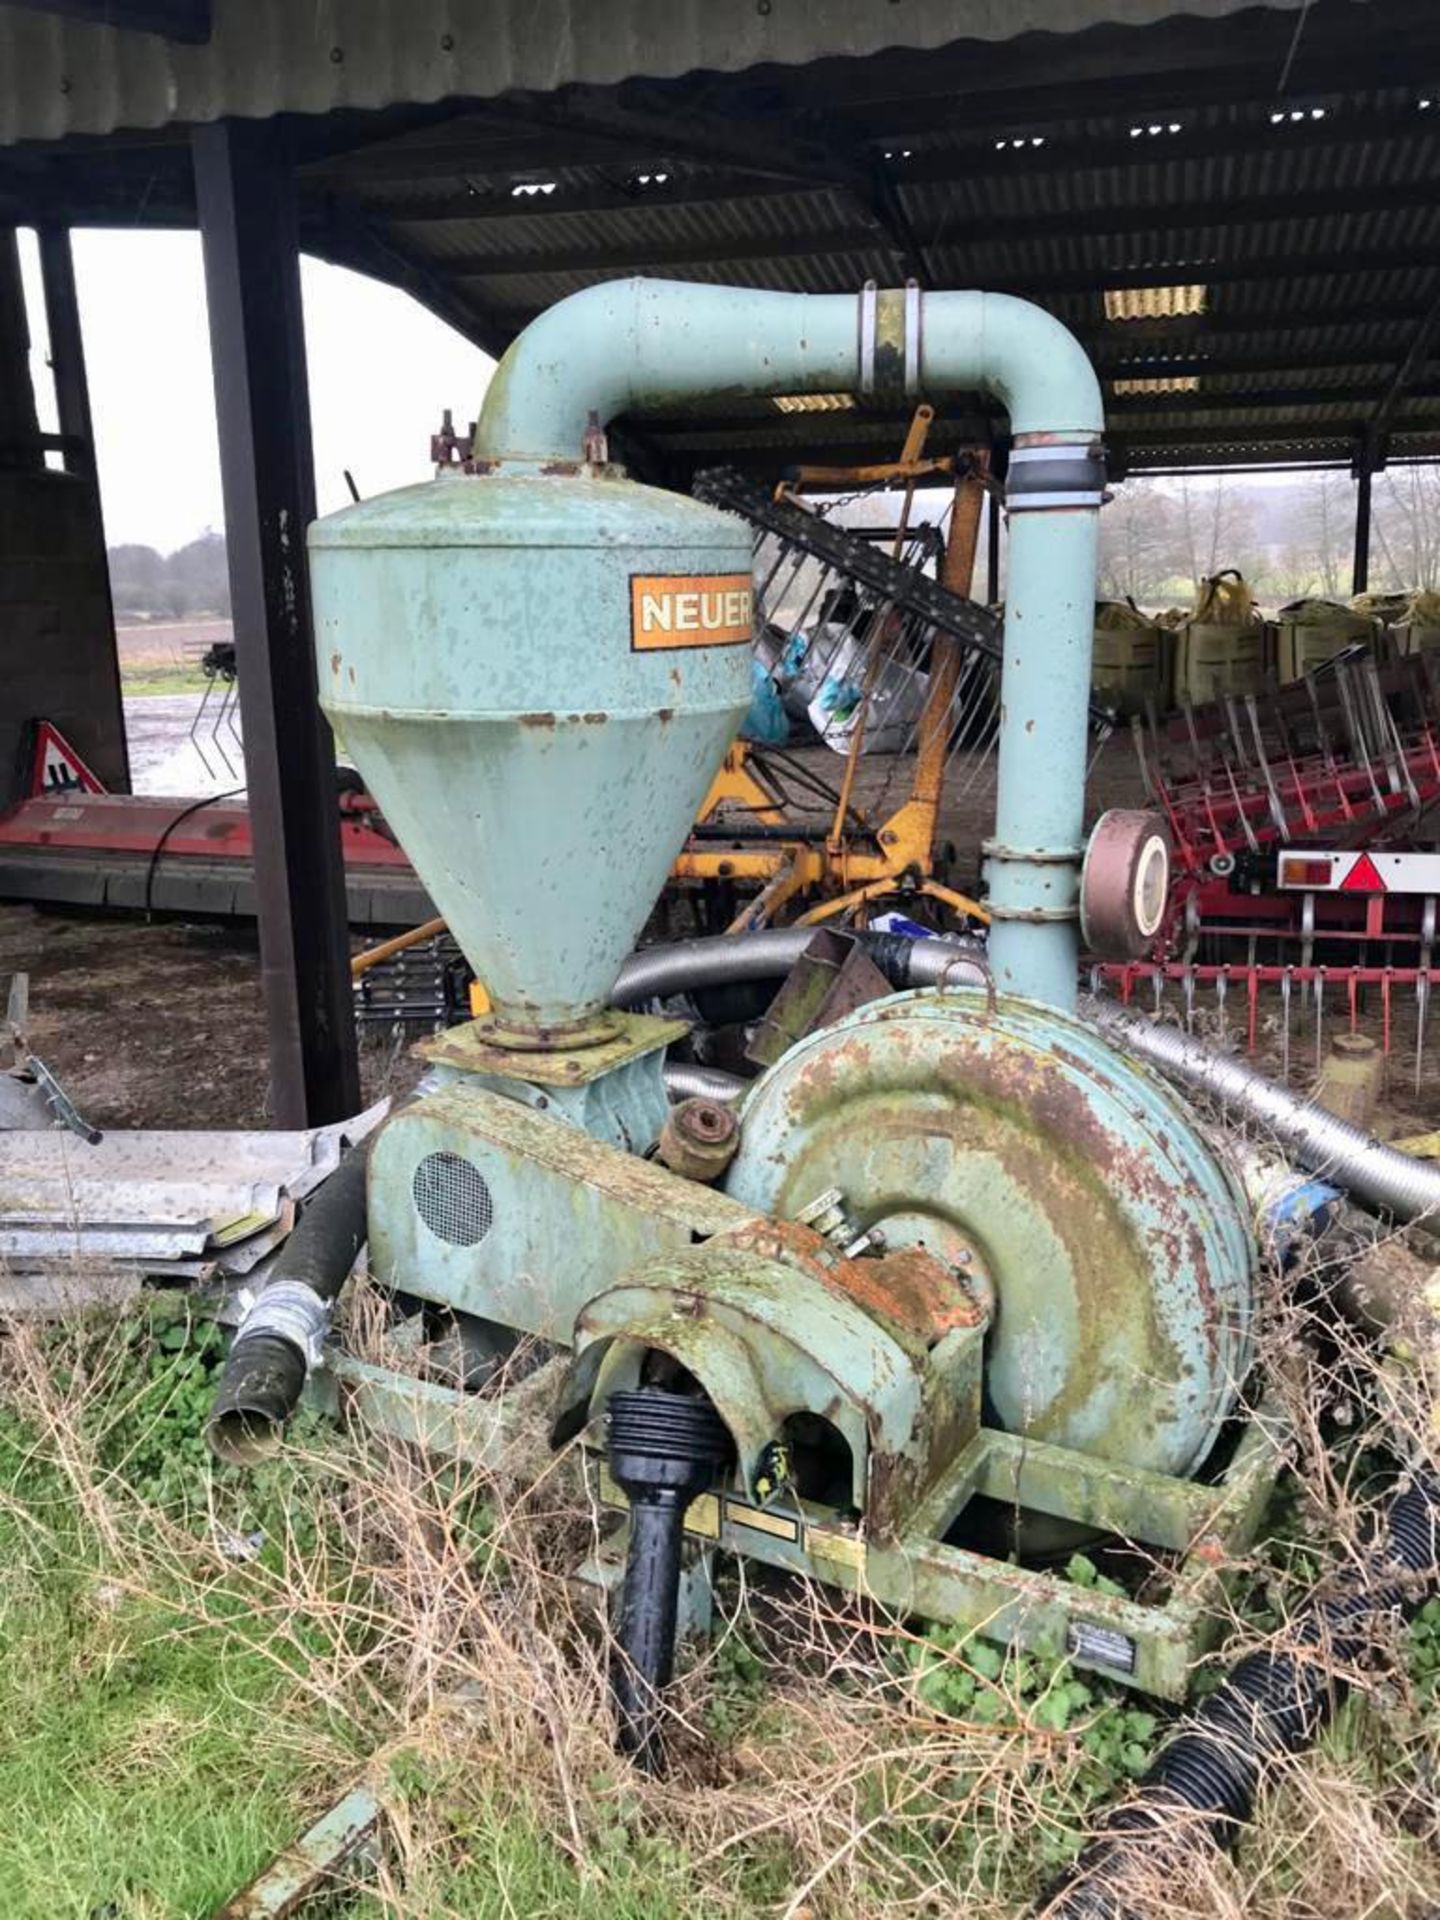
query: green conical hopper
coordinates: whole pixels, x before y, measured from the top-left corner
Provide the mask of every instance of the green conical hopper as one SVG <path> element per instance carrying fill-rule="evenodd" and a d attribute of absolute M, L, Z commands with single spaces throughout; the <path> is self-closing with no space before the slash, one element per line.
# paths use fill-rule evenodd
<path fill-rule="evenodd" d="M 750 699 L 751 535 L 742 521 L 600 469 L 563 474 L 450 475 L 354 506 L 319 522 L 309 532 L 322 706 L 491 999 L 496 1036 L 516 1045 L 577 1044 L 597 1031 L 615 975 L 641 930 Z"/>

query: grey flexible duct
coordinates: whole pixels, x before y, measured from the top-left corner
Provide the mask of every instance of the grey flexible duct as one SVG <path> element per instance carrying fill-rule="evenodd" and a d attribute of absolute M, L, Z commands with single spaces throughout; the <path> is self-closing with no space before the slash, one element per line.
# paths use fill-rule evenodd
<path fill-rule="evenodd" d="M 1385 1145 L 1352 1124 L 1294 1094 L 1241 1061 L 1175 1029 L 1106 1001 L 1090 998 L 1081 1009 L 1118 1047 L 1147 1061 L 1169 1077 L 1217 1103 L 1233 1118 L 1243 1118 L 1266 1130 L 1284 1152 L 1309 1171 L 1322 1176 L 1357 1199 L 1406 1223 L 1440 1212 L 1440 1168 Z"/>
<path fill-rule="evenodd" d="M 670 1100 L 676 1102 L 695 1097 L 724 1102 L 736 1098 L 750 1083 L 742 1077 L 717 1069 L 691 1063 L 667 1062 L 663 1069 L 666 1092 Z"/>
<path fill-rule="evenodd" d="M 813 927 L 796 927 L 689 940 L 642 949 L 625 961 L 611 993 L 612 1002 L 623 1007 L 717 985 L 782 978 L 802 955 L 818 930 Z M 898 990 L 946 984 L 986 984 L 980 943 L 943 936 L 923 938 L 865 931 L 857 935 L 871 959 Z"/>

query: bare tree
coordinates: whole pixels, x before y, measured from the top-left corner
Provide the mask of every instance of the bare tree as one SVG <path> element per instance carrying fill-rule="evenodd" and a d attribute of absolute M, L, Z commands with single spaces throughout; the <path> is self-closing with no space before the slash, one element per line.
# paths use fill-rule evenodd
<path fill-rule="evenodd" d="M 1254 571 L 1253 538 L 1253 516 L 1243 491 L 1224 478 L 1200 479 L 1184 476 L 1177 483 L 1175 498 L 1186 570 L 1195 583 L 1225 568 L 1236 567 L 1248 574 Z"/>
<path fill-rule="evenodd" d="M 1307 540 L 1307 557 L 1311 560 L 1310 578 L 1299 591 L 1313 590 L 1333 599 L 1348 593 L 1353 536 L 1354 499 L 1352 483 L 1343 474 L 1327 472 L 1312 478 L 1304 490 L 1303 522 Z"/>
<path fill-rule="evenodd" d="M 1118 484 L 1100 522 L 1099 583 L 1102 595 L 1142 602 L 1162 595 L 1167 584 L 1184 568 L 1175 504 L 1157 483 L 1140 478 Z"/>
<path fill-rule="evenodd" d="M 1379 584 L 1392 591 L 1420 588 L 1433 591 L 1440 583 L 1440 468 L 1412 464 L 1391 466 L 1374 479 L 1372 534 L 1382 564 Z"/>

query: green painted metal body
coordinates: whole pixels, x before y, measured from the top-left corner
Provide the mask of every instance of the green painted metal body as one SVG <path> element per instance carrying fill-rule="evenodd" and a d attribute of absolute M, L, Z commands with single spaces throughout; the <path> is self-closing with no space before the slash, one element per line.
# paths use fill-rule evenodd
<path fill-rule="evenodd" d="M 1065 328 L 1027 303 L 976 293 L 806 297 L 627 281 L 563 301 L 528 329 L 498 368 L 475 438 L 476 470 L 362 504 L 311 529 L 321 699 L 494 1001 L 500 1027 L 551 1043 L 543 1057 L 498 1049 L 493 1027 L 460 1031 L 431 1050 L 445 1084 L 386 1125 L 370 1158 L 370 1266 L 385 1285 L 573 1352 L 558 1399 L 557 1441 L 597 1425 L 609 1393 L 680 1367 L 710 1394 L 738 1443 L 738 1486 L 691 1511 L 692 1532 L 920 1613 L 1015 1637 L 1178 1696 L 1199 1638 L 1201 1580 L 1247 1541 L 1270 1453 L 1243 1447 L 1222 1490 L 1185 1481 L 1213 1449 L 1248 1368 L 1255 1249 L 1239 1190 L 1172 1094 L 1071 1017 L 1093 614 L 1100 389 Z M 871 389 L 885 383 L 924 395 L 983 388 L 1003 399 L 1031 473 L 1059 475 L 1013 500 L 997 811 L 988 857 L 996 996 L 908 994 L 874 1004 L 793 1046 L 749 1093 L 725 1193 L 692 1184 L 641 1157 L 659 1126 L 659 1038 L 636 1033 L 590 1048 L 607 996 L 750 696 L 750 649 L 741 643 L 636 650 L 633 579 L 749 575 L 751 538 L 744 524 L 595 466 L 596 434 L 616 413 L 686 396 Z M 1182 1557 L 1175 1595 L 1158 1613 L 964 1552 L 941 1537 L 978 1494 L 1069 1525 L 1106 1526 Z M 349 1365 L 339 1389 L 380 1426 L 493 1464 L 519 1408 Z M 830 1187 L 842 1192 L 842 1226 L 879 1229 L 888 1251 L 923 1247 L 976 1312 L 933 1332 L 818 1234 L 786 1224 Z M 783 1459 L 795 1419 L 843 1445 L 849 1487 L 820 1506 Z"/>
<path fill-rule="evenodd" d="M 720 1192 L 682 1180 L 660 1165 L 590 1136 L 564 1120 L 481 1085 L 461 1080 L 403 1110 L 383 1126 L 371 1151 L 369 1217 L 370 1270 L 382 1284 L 568 1347 L 581 1309 L 597 1294 L 648 1263 L 752 1218 L 749 1209 Z M 441 1171 L 454 1175 L 459 1162 L 477 1206 L 457 1222 L 445 1208 L 428 1209 L 439 1228 L 427 1222 L 422 1201 L 433 1156 L 448 1156 Z"/>
<path fill-rule="evenodd" d="M 649 912 L 750 698 L 749 646 L 733 643 L 636 652 L 632 645 L 631 576 L 750 576 L 750 533 L 742 522 L 685 498 L 635 484 L 611 469 L 573 467 L 564 473 L 455 474 L 362 503 L 319 522 L 309 533 L 321 702 L 501 1016 L 519 1025 L 562 1028 L 595 1015 Z"/>
<path fill-rule="evenodd" d="M 1207 1456 L 1248 1369 L 1255 1251 L 1242 1192 L 1168 1087 L 1118 1054 L 1082 1022 L 1036 1003 L 964 992 L 898 995 L 801 1041 L 754 1086 L 743 1107 L 741 1147 L 726 1179 L 727 1192 L 758 1214 L 791 1218 L 826 1189 L 839 1188 L 854 1229 L 880 1228 L 888 1247 L 921 1243 L 942 1253 L 961 1245 L 979 1258 L 995 1300 L 986 1356 L 987 1399 L 1000 1426 L 1100 1457 L 1163 1473 L 1192 1472 Z"/>
<path fill-rule="evenodd" d="M 417 1054 L 430 1063 L 430 1085 L 481 1089 L 503 1095 L 579 1128 L 593 1138 L 633 1153 L 645 1154 L 659 1138 L 669 1108 L 663 1075 L 664 1050 L 689 1031 L 685 1022 L 618 1012 L 613 1017 L 615 1037 L 571 1051 L 549 1050 L 525 1054 L 490 1044 L 483 1022 L 464 1023 L 416 1046 Z"/>
<path fill-rule="evenodd" d="M 1015 442 L 1061 453 L 1097 446 L 1104 427 L 1103 399 L 1088 357 L 1067 329 L 1044 310 L 1015 297 L 968 291 L 880 292 L 872 306 L 852 295 L 815 296 L 635 279 L 609 282 L 562 300 L 532 322 L 504 356 L 488 391 L 475 436 L 480 458 L 533 464 L 579 458 L 593 424 L 696 394 L 713 397 L 865 390 L 877 383 L 931 398 L 982 388 L 1005 403 Z M 1011 514 L 996 823 L 988 854 L 992 962 L 1000 987 L 1072 1009 L 1076 1001 L 1077 917 L 1098 514 L 1096 500 Z"/>

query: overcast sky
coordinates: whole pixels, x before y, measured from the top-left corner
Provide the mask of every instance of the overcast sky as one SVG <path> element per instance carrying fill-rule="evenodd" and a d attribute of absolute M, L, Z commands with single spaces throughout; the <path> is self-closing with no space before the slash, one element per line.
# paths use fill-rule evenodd
<path fill-rule="evenodd" d="M 200 240 L 195 234 L 80 231 L 73 240 L 108 543 L 139 542 L 170 551 L 223 520 Z M 351 272 L 306 259 L 302 268 L 318 500 L 322 514 L 349 501 L 342 473 L 348 466 L 364 496 L 429 476 L 429 435 L 449 405 L 461 427 L 476 414 L 493 362 L 408 296 Z M 38 397 L 53 431 L 53 395 L 44 366 L 43 318 L 30 235 L 22 238 Z"/>

